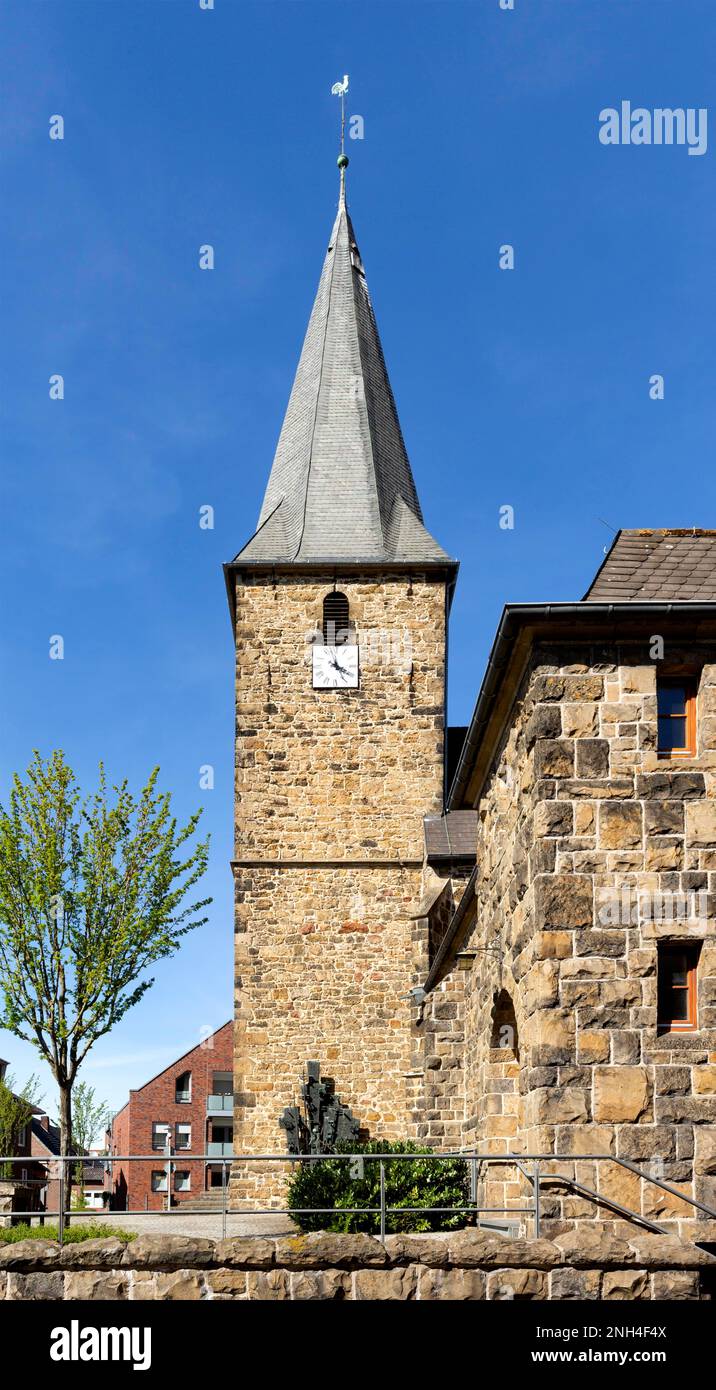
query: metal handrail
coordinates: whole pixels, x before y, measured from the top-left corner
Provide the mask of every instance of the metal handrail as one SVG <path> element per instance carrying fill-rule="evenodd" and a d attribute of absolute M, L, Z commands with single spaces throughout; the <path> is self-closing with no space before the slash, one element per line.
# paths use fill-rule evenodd
<path fill-rule="evenodd" d="M 142 1155 L 109 1154 L 97 1156 L 110 1174 L 113 1163 L 150 1162 L 156 1164 L 161 1155 L 170 1169 L 186 1163 L 208 1163 L 222 1168 L 222 1237 L 227 1235 L 227 1170 L 235 1163 L 310 1163 L 324 1161 L 377 1161 L 380 1165 L 380 1203 L 378 1207 L 341 1208 L 341 1213 L 380 1215 L 380 1239 L 385 1239 L 387 1215 L 399 1212 L 463 1213 L 474 1215 L 533 1216 L 535 1237 L 539 1239 L 541 1228 L 541 1185 L 546 1179 L 563 1183 L 662 1235 L 665 1229 L 637 1212 L 562 1174 L 542 1171 L 542 1163 L 607 1162 L 622 1167 L 686 1203 L 710 1218 L 716 1219 L 716 1210 L 690 1196 L 627 1160 L 603 1153 L 589 1154 L 530 1153 L 497 1155 L 462 1151 L 419 1153 L 233 1154 L 231 1158 L 217 1158 L 209 1153 L 193 1154 L 173 1148 Z M 421 1206 L 399 1207 L 387 1205 L 385 1163 L 423 1161 L 427 1159 L 442 1161 L 461 1160 L 471 1164 L 470 1201 L 462 1206 L 430 1207 Z M 477 1164 L 516 1166 L 533 1185 L 532 1205 L 501 1207 L 477 1206 Z M 0 1156 L 0 1165 L 60 1164 L 58 1210 L 11 1211 L 12 1218 L 58 1216 L 58 1241 L 62 1246 L 65 1221 L 74 1216 L 100 1214 L 91 1208 L 85 1213 L 66 1211 L 66 1165 L 88 1161 L 86 1155 L 53 1155 L 50 1160 L 33 1155 Z M 336 1208 L 294 1208 L 251 1208 L 251 1216 L 330 1215 Z M 189 1204 L 181 1201 L 175 1208 L 157 1209 L 151 1215 L 169 1217 L 183 1214 Z M 146 1209 L 124 1209 L 120 1215 L 147 1216 Z M 193 1209 L 191 1216 L 216 1216 L 213 1210 Z M 526 1169 L 525 1164 L 533 1164 L 531 1173 Z M 167 1184 L 167 1197 L 172 1196 Z"/>

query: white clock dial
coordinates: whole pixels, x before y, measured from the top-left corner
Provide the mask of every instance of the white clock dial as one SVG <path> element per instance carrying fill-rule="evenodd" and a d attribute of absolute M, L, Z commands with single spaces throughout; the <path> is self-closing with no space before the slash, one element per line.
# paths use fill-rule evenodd
<path fill-rule="evenodd" d="M 313 646 L 313 689 L 345 688 L 358 689 L 359 681 L 358 645 L 345 644 L 336 646 L 322 645 Z"/>

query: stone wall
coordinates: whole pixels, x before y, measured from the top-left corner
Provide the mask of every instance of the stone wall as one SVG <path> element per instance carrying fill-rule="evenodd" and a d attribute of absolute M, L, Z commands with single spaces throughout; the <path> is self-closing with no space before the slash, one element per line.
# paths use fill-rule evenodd
<path fill-rule="evenodd" d="M 603 1219 L 609 1210 L 558 1181 L 559 1174 L 674 1229 L 690 1226 L 696 1213 L 687 1204 L 613 1164 L 580 1161 L 579 1154 L 610 1153 L 643 1166 L 687 1194 L 716 1209 L 716 727 L 716 668 L 713 651 L 691 646 L 688 659 L 699 667 L 697 757 L 663 761 L 656 753 L 656 668 L 643 644 L 596 648 L 574 644 L 534 650 L 480 800 L 476 909 L 460 946 L 475 953 L 471 969 L 447 971 L 428 1007 L 433 1012 L 454 1002 L 452 1029 L 460 1039 L 461 1071 L 444 1076 L 445 1088 L 464 1105 L 463 1144 L 491 1153 L 528 1151 L 574 1155 L 574 1162 L 547 1165 L 554 1178 L 545 1211 L 557 1231 L 576 1218 Z M 702 941 L 698 970 L 698 1032 L 678 1034 L 656 1032 L 657 941 L 685 938 Z M 507 1047 L 507 1073 L 497 1075 L 499 1053 L 492 1052 L 495 1001 L 506 990 L 516 1014 L 519 1081 L 515 1095 L 512 1051 Z M 707 912 L 699 921 L 654 921 L 654 905 L 704 891 Z M 521 1180 L 515 1203 L 530 1189 Z M 669 653 L 677 668 L 685 654 Z"/>
<path fill-rule="evenodd" d="M 37 1211 L 39 1207 L 38 1189 L 34 1186 L 26 1186 L 18 1179 L 0 1179 L 0 1228 L 7 1228 L 13 1225 L 13 1211 Z"/>
<path fill-rule="evenodd" d="M 554 1240 L 513 1241 L 465 1230 L 450 1236 L 387 1236 L 384 1245 L 372 1237 L 322 1234 L 280 1239 L 231 1238 L 221 1241 L 170 1236 L 140 1237 L 126 1247 L 115 1238 L 59 1247 L 44 1241 L 29 1241 L 0 1247 L 0 1299 L 17 1300 L 360 1300 L 711 1300 L 716 1292 L 716 1258 L 694 1245 L 663 1237 L 630 1233 L 628 1241 L 596 1232 L 563 1235 Z"/>
<path fill-rule="evenodd" d="M 417 982 L 423 954 L 410 913 L 420 899 L 424 817 L 442 810 L 445 658 L 445 583 L 419 574 L 348 578 L 331 575 L 262 577 L 236 586 L 236 918 L 235 1151 L 271 1152 L 283 1146 L 278 1121 L 284 1107 L 295 1102 L 306 1063 L 316 1059 L 370 1136 L 405 1137 L 410 1121 L 410 1010 L 406 992 Z M 310 635 L 321 626 L 323 600 L 335 585 L 346 595 L 362 660 L 359 690 L 312 690 Z M 272 1170 L 241 1172 L 234 1167 L 231 1199 L 280 1202 L 281 1186 Z"/>
<path fill-rule="evenodd" d="M 347 596 L 360 654 L 360 689 L 312 690 L 311 634 L 321 627 L 323 598 L 335 587 L 333 573 L 322 576 L 277 576 L 236 583 L 236 858 L 256 860 L 297 859 L 313 861 L 383 858 L 423 861 L 422 817 L 442 811 L 445 660 L 445 584 L 416 575 L 371 577 L 363 580 L 335 577 L 339 589 Z"/>
<path fill-rule="evenodd" d="M 12 1225 L 12 1213 L 16 1188 L 16 1184 L 8 1180 L 0 1180 L 0 1228 Z"/>
<path fill-rule="evenodd" d="M 462 1026 L 463 980 L 461 972 L 456 971 L 446 979 L 440 991 L 428 997 L 425 1006 L 419 1010 L 412 1030 L 413 1038 L 411 1110 L 411 1125 L 407 1137 L 432 1147 L 447 1149 L 460 1146 L 464 1130 L 463 1063 L 464 1034 Z M 426 918 L 416 923 L 413 946 L 417 983 L 422 983 L 433 963 L 451 920 L 465 892 L 469 875 L 467 869 L 460 869 L 446 884 Z"/>

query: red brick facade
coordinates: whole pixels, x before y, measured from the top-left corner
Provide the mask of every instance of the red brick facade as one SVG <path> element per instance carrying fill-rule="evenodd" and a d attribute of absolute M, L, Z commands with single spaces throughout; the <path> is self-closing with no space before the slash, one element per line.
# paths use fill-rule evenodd
<path fill-rule="evenodd" d="M 59 1210 L 60 1190 L 60 1163 L 52 1156 L 59 1152 L 59 1132 L 56 1126 L 51 1125 L 49 1117 L 45 1114 L 38 1114 L 29 1128 L 31 1151 L 33 1158 L 40 1161 L 33 1165 L 33 1176 L 45 1182 L 43 1207 L 48 1211 L 55 1211 Z"/>
<path fill-rule="evenodd" d="M 227 1023 L 139 1089 L 130 1091 L 129 1101 L 113 1119 L 108 1144 L 109 1155 L 156 1155 L 156 1162 L 113 1162 L 108 1179 L 113 1209 L 165 1210 L 169 1191 L 172 1206 L 194 1201 L 212 1186 L 212 1179 L 221 1183 L 221 1157 L 230 1158 L 233 1127 L 232 1096 L 221 1097 L 222 1110 L 215 1103 L 208 1107 L 209 1098 L 232 1088 L 233 1054 L 233 1024 Z M 172 1177 L 167 1176 L 167 1155 L 158 1126 L 170 1126 Z M 187 1125 L 191 1132 L 186 1154 L 206 1154 L 214 1147 L 214 1160 L 188 1161 L 183 1156 Z M 189 1099 L 179 1099 L 185 1077 L 190 1076 Z M 162 1190 L 157 1190 L 157 1182 L 162 1181 Z"/>

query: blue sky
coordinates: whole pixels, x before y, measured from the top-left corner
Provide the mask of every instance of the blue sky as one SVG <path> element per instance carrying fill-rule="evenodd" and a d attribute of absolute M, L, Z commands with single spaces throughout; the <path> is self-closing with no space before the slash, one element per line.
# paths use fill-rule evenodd
<path fill-rule="evenodd" d="M 350 73 L 349 111 L 364 116 L 365 139 L 350 143 L 349 199 L 427 525 L 462 564 L 451 630 L 450 721 L 467 722 L 503 602 L 580 598 L 617 526 L 716 524 L 714 359 L 716 206 L 713 150 L 692 158 L 684 147 L 606 147 L 598 141 L 598 111 L 627 99 L 635 106 L 710 107 L 716 6 L 705 0 L 517 0 L 511 13 L 492 0 L 217 0 L 210 12 L 190 0 L 3 0 L 1 190 L 3 615 L 0 625 L 0 796 L 33 751 L 62 747 L 85 786 L 93 785 L 98 761 L 138 785 L 156 762 L 181 815 L 203 803 L 211 840 L 211 923 L 188 939 L 141 1004 L 91 1056 L 82 1073 L 112 1105 L 231 1014 L 232 642 L 221 568 L 253 531 L 337 202 L 337 106 L 330 84 Z M 39 1065 L 31 1049 L 0 1032 L 0 1050 L 21 1080 Z M 198 270 L 198 247 L 215 246 L 216 270 Z M 515 271 L 498 269 L 498 247 L 515 245 Z M 65 400 L 49 400 L 49 376 L 64 375 Z M 215 790 L 199 791 L 199 767 L 215 767 Z M 665 376 L 665 400 L 649 398 L 649 377 Z M 64 115 L 65 140 L 49 140 L 49 119 Z M 65 660 L 48 659 L 52 634 L 65 638 Z M 204 503 L 216 509 L 213 532 L 197 525 Z M 504 504 L 516 509 L 513 532 L 497 524 Z"/>

